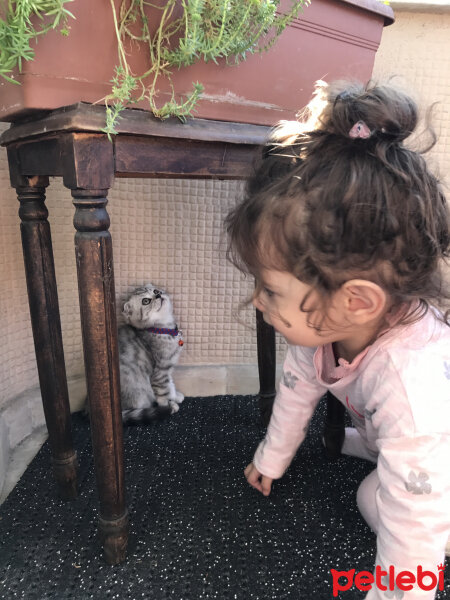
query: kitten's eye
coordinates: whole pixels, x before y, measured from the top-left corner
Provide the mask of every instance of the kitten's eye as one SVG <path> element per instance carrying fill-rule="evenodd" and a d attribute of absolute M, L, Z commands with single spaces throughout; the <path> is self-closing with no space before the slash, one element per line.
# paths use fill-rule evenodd
<path fill-rule="evenodd" d="M 143 298 L 142 300 L 142 304 L 145 305 L 151 304 L 150 303 L 150 299 L 148 298 Z"/>
<path fill-rule="evenodd" d="M 158 295 L 162 293 L 162 292 L 156 289 L 154 289 L 153 292 L 154 294 Z"/>

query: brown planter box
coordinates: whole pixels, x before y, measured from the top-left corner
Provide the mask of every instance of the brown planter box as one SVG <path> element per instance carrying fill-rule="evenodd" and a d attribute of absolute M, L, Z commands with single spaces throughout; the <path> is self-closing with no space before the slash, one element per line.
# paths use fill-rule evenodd
<path fill-rule="evenodd" d="M 307 103 L 317 79 L 355 78 L 364 81 L 370 78 L 376 53 L 384 26 L 393 22 L 393 10 L 378 0 L 312 0 L 312 4 L 283 33 L 273 48 L 267 53 L 251 56 L 238 66 L 231 67 L 202 62 L 175 72 L 173 78 L 175 90 L 184 96 L 191 90 L 193 81 L 200 81 L 205 87 L 203 99 L 199 102 L 195 116 L 210 119 L 271 125 L 281 119 L 292 119 L 297 111 Z M 4 81 L 0 82 L 0 120 L 13 122 L 43 110 L 50 110 L 81 101 L 95 103 L 111 91 L 110 81 L 117 63 L 117 49 L 110 3 L 87 0 L 78 0 L 68 7 L 78 20 L 71 20 L 71 33 L 67 39 L 53 31 L 41 37 L 35 46 L 36 52 L 35 60 L 23 63 L 23 74 L 15 76 L 23 84 L 19 87 Z M 146 66 L 144 54 L 132 57 L 133 68 L 143 73 Z M 161 105 L 164 101 L 168 87 L 161 81 L 160 90 Z M 137 107 L 147 109 L 145 101 Z"/>

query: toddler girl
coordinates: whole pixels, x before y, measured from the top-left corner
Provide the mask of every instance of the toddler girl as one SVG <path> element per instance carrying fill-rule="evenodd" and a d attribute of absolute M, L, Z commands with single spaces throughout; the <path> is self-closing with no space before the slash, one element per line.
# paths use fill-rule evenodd
<path fill-rule="evenodd" d="M 283 373 L 267 432 L 245 474 L 249 484 L 267 496 L 273 480 L 282 476 L 304 439 L 309 422 L 319 400 L 329 389 L 348 410 L 354 427 L 347 428 L 342 453 L 373 461 L 377 468 L 361 483 L 356 498 L 361 513 L 377 536 L 377 569 L 417 572 L 418 566 L 441 577 L 450 528 L 450 331 L 444 268 L 449 254 L 449 213 L 443 191 L 419 152 L 408 149 L 403 142 L 414 131 L 418 120 L 416 104 L 404 93 L 388 86 L 320 84 L 302 122 L 286 122 L 274 131 L 253 177 L 249 180 L 245 200 L 226 217 L 230 242 L 228 255 L 237 266 L 257 279 L 252 303 L 289 343 Z M 425 590 L 406 576 L 396 580 L 398 591 L 373 584 L 366 598 L 372 600 L 396 596 L 409 600 L 432 600 L 437 589 Z"/>

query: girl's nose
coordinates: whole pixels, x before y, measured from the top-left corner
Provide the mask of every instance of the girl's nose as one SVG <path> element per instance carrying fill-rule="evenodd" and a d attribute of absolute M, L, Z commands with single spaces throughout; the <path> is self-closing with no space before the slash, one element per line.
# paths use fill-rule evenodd
<path fill-rule="evenodd" d="M 257 296 L 252 299 L 252 304 L 254 307 L 262 312 L 264 311 L 263 305 L 262 304 L 259 299 L 259 296 Z"/>

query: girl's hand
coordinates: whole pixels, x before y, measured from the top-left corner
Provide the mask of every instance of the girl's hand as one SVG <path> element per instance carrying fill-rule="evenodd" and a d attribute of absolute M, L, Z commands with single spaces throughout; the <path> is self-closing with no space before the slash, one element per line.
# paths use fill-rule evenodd
<path fill-rule="evenodd" d="M 250 485 L 259 491 L 265 496 L 269 496 L 273 479 L 263 475 L 258 471 L 252 462 L 245 468 L 244 473 L 247 480 Z"/>

